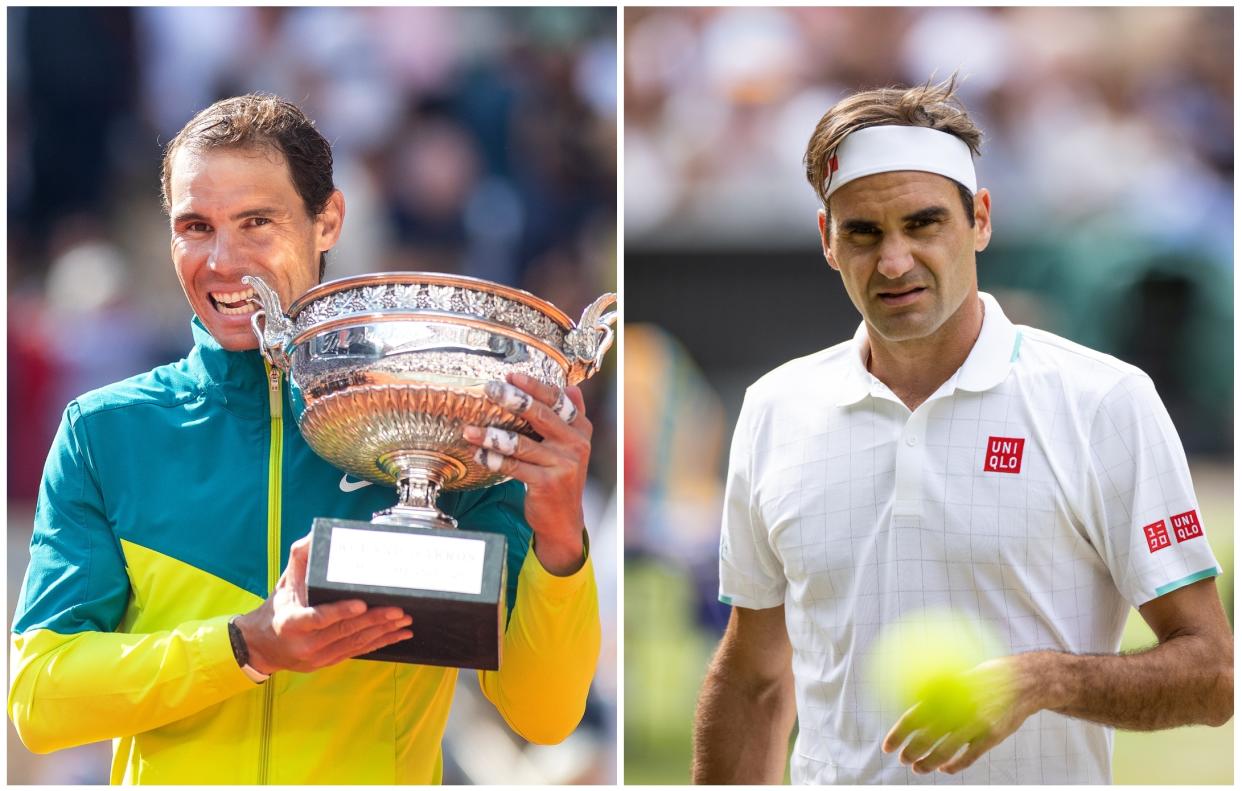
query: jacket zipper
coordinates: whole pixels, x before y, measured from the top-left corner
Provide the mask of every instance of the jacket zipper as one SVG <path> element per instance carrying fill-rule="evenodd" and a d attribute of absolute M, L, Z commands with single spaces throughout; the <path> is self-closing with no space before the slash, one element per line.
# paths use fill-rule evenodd
<path fill-rule="evenodd" d="M 281 519 L 281 467 L 283 448 L 283 421 L 281 395 L 281 372 L 265 361 L 269 385 L 270 445 L 269 454 L 267 546 L 268 570 L 267 580 L 269 592 L 273 590 L 279 578 L 280 572 L 281 539 L 280 535 Z M 268 774 L 272 723 L 274 711 L 275 679 L 270 679 L 264 688 L 264 707 L 260 745 L 259 784 L 266 785 L 269 781 Z"/>

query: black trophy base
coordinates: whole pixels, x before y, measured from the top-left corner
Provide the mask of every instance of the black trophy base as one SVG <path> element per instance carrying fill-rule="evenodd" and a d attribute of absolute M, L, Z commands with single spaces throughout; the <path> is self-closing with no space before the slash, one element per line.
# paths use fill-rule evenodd
<path fill-rule="evenodd" d="M 370 660 L 490 670 L 499 669 L 505 617 L 506 541 L 504 535 L 455 529 L 421 528 L 317 517 L 313 522 L 311 551 L 307 574 L 308 598 L 311 606 L 347 599 L 361 599 L 371 606 L 400 606 L 411 618 L 411 638 L 356 658 Z"/>

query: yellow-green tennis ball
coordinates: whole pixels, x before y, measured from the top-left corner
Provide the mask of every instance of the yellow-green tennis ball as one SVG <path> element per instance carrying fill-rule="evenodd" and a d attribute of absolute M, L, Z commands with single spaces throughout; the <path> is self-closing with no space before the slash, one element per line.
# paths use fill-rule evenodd
<path fill-rule="evenodd" d="M 993 674 L 970 673 L 979 664 L 1002 655 L 1003 649 L 999 640 L 981 623 L 955 611 L 947 610 L 928 610 L 911 614 L 883 629 L 873 648 L 874 666 L 873 678 L 886 704 L 903 712 L 918 703 L 924 716 L 949 728 L 960 727 L 974 720 L 983 702 L 1002 693 L 1004 687 Z"/>

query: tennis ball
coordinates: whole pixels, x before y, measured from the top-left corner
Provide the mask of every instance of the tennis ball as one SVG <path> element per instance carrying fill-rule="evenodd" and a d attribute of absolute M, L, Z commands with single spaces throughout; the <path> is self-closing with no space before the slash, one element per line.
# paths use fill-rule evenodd
<path fill-rule="evenodd" d="M 1003 644 L 985 625 L 958 612 L 946 609 L 934 609 L 912 613 L 882 630 L 873 648 L 874 680 L 886 704 L 903 712 L 918 703 L 927 718 L 949 729 L 955 729 L 975 720 L 981 703 L 1002 694 L 1006 686 L 996 673 L 970 673 L 978 664 L 1003 655 Z"/>

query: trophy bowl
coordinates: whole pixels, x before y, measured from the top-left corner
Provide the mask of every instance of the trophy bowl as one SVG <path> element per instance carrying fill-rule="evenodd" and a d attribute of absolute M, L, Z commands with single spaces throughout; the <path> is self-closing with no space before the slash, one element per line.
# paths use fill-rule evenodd
<path fill-rule="evenodd" d="M 613 342 L 616 294 L 605 294 L 587 307 L 577 325 L 557 307 L 525 291 L 476 278 L 435 273 L 402 272 L 360 275 L 326 282 L 308 290 L 284 312 L 277 294 L 260 278 L 248 275 L 242 281 L 254 288 L 261 307 L 251 318 L 263 355 L 289 377 L 291 415 L 313 451 L 348 474 L 399 490 L 399 504 L 375 515 L 375 523 L 452 527 L 454 521 L 435 507 L 439 491 L 487 486 L 506 480 L 475 461 L 475 447 L 460 436 L 463 425 L 496 426 L 540 439 L 526 420 L 499 407 L 483 394 L 483 385 L 515 371 L 559 388 L 593 376 Z"/>
<path fill-rule="evenodd" d="M 488 486 L 506 479 L 475 461 L 476 447 L 461 438 L 463 425 L 496 426 L 541 439 L 525 419 L 500 407 L 484 395 L 484 385 L 516 371 L 557 388 L 580 382 L 597 371 L 614 338 L 616 294 L 605 294 L 587 307 L 577 325 L 554 306 L 525 291 L 474 278 L 431 273 L 407 272 L 356 276 L 323 283 L 302 294 L 285 313 L 276 294 L 260 277 L 244 276 L 261 306 L 250 319 L 266 360 L 288 376 L 290 412 L 307 444 L 320 456 L 349 475 L 398 489 L 398 504 L 375 513 L 370 522 L 320 517 L 314 518 L 306 591 L 311 605 L 348 598 L 362 598 L 370 605 L 398 605 L 420 625 L 412 637 L 358 658 L 489 670 L 499 668 L 504 634 L 508 538 L 499 532 L 458 530 L 455 520 L 437 508 L 440 491 Z"/>

